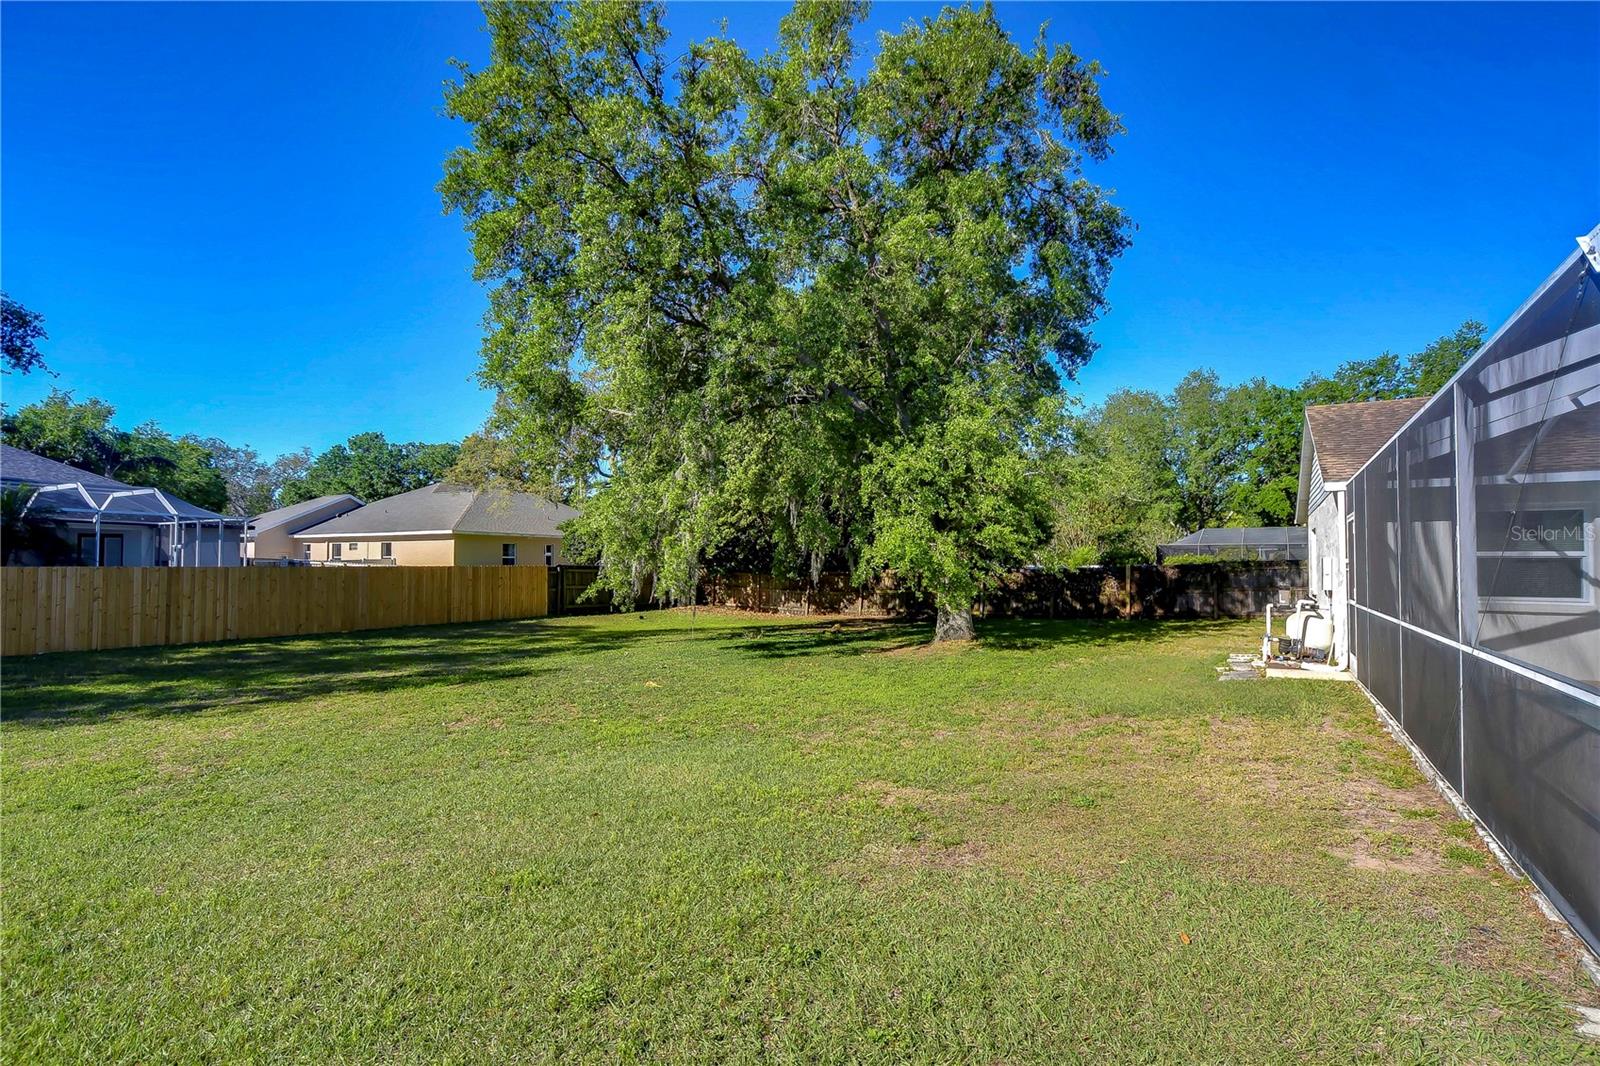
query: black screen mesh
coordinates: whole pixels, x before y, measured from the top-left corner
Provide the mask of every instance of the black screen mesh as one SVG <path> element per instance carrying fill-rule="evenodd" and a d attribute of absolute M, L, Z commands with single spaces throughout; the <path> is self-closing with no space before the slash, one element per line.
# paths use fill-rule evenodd
<path fill-rule="evenodd" d="M 1399 543 L 1395 472 L 1397 448 L 1392 444 L 1374 458 L 1363 473 L 1366 535 L 1366 573 L 1365 604 L 1377 611 L 1392 616 L 1398 615 L 1398 590 Z"/>
<path fill-rule="evenodd" d="M 1366 604 L 1370 602 L 1367 556 L 1368 543 L 1366 493 L 1367 475 L 1365 471 L 1359 473 L 1349 482 L 1350 542 L 1347 546 L 1351 562 L 1351 572 L 1348 594 L 1354 603 Z"/>
<path fill-rule="evenodd" d="M 1365 682 L 1375 698 L 1403 725 L 1405 720 L 1400 681 L 1400 627 L 1391 621 L 1369 614 L 1363 621 L 1368 634 L 1366 642 L 1369 665 L 1369 677 Z"/>
<path fill-rule="evenodd" d="M 1458 634 L 1456 559 L 1456 528 L 1455 455 L 1452 442 L 1454 395 L 1448 391 L 1435 400 L 1400 437 L 1401 477 L 1400 508 L 1401 548 L 1401 617 L 1432 632 L 1455 638 Z"/>
<path fill-rule="evenodd" d="M 1565 912 L 1587 931 L 1591 945 L 1600 926 L 1600 709 L 1490 662 L 1468 656 L 1465 674 L 1466 801 Z"/>
<path fill-rule="evenodd" d="M 1461 652 L 1455 647 L 1412 630 L 1402 630 L 1403 650 L 1402 685 L 1405 730 L 1437 770 L 1459 791 L 1461 787 L 1459 695 Z"/>
<path fill-rule="evenodd" d="M 1371 610 L 1349 611 L 1356 676 L 1595 947 L 1600 926 L 1600 703 L 1587 693 L 1600 693 L 1600 371 L 1600 285 L 1576 256 L 1465 369 L 1349 482 L 1351 601 Z"/>

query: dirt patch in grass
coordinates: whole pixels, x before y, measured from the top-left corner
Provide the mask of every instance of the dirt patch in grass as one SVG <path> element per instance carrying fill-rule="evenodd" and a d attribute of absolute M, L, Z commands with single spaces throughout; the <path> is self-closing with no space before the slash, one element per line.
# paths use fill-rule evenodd
<path fill-rule="evenodd" d="M 1457 817 L 1432 787 L 1398 789 L 1357 777 L 1338 777 L 1328 785 L 1340 819 L 1351 832 L 1349 843 L 1327 849 L 1359 869 L 1426 875 L 1438 874 L 1447 867 L 1441 854 L 1445 837 L 1441 825 L 1450 823 L 1441 819 L 1420 819 L 1414 813 L 1430 806 L 1449 818 Z"/>
<path fill-rule="evenodd" d="M 831 873 L 866 887 L 886 884 L 897 876 L 920 871 L 960 871 L 990 865 L 990 847 L 980 842 L 971 840 L 948 844 L 935 841 L 922 841 L 900 845 L 869 844 L 857 855 L 834 864 L 830 869 Z"/>
<path fill-rule="evenodd" d="M 987 858 L 988 848 L 979 842 L 964 841 L 958 844 L 946 845 L 930 842 L 925 842 L 893 848 L 882 858 L 888 865 L 949 870 L 966 868 L 981 865 Z"/>
<path fill-rule="evenodd" d="M 443 727 L 447 733 L 455 733 L 478 728 L 503 729 L 505 725 L 504 719 L 497 717 L 485 720 L 477 716 L 467 716 L 454 720 L 445 722 Z"/>
<path fill-rule="evenodd" d="M 1148 850 L 1255 880 L 1296 886 L 1313 877 L 1338 899 L 1370 896 L 1369 874 L 1384 875 L 1400 888 L 1404 903 L 1419 905 L 1444 882 L 1491 872 L 1486 851 L 1481 868 L 1452 857 L 1446 848 L 1482 847 L 1444 799 L 1390 749 L 1392 742 L 1363 718 L 1294 719 L 1212 715 L 1207 719 L 1136 719 L 1104 715 L 1051 721 L 1020 707 L 1006 705 L 978 725 L 976 733 L 1018 750 L 1020 766 L 1008 776 L 1005 820 L 960 826 L 969 836 L 989 841 L 1001 866 L 1067 870 L 1092 881 L 1113 875 L 1119 864 Z M 1330 857 L 1352 873 L 1340 876 Z"/>
<path fill-rule="evenodd" d="M 876 796 L 880 805 L 886 807 L 909 806 L 924 810 L 952 805 L 951 801 L 957 798 L 945 793 L 878 780 L 860 782 L 857 789 L 871 796 Z"/>

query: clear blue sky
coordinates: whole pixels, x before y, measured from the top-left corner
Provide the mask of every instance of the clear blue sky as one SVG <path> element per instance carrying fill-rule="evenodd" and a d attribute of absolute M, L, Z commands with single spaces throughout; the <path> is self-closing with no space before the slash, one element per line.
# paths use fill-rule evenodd
<path fill-rule="evenodd" d="M 0 277 L 9 293 L 48 317 L 48 358 L 61 377 L 6 378 L 4 402 L 13 409 L 58 386 L 113 402 L 126 425 L 154 418 L 171 432 L 220 436 L 271 454 L 375 428 L 398 440 L 455 440 L 479 425 L 491 398 L 473 383 L 483 302 L 458 218 L 443 216 L 433 185 L 464 128 L 438 115 L 450 56 L 480 64 L 488 52 L 479 11 L 471 5 L 8 5 L 0 9 L 3 117 L 0 121 Z M 1078 388 L 1091 401 L 1122 385 L 1168 388 L 1191 367 L 1214 367 L 1228 382 L 1260 374 L 1288 383 L 1352 357 L 1415 349 L 1472 315 L 1497 326 L 1600 218 L 1600 6 L 999 5 L 1003 20 L 1025 41 L 1048 19 L 1050 36 L 1107 67 L 1104 95 L 1130 131 L 1095 177 L 1113 188 L 1140 228 L 1111 285 L 1112 310 L 1095 332 L 1102 346 Z M 669 8 L 673 32 L 702 37 L 721 17 L 752 51 L 770 43 L 782 6 L 681 4 Z M 932 5 L 877 6 L 868 32 L 935 10 Z"/>

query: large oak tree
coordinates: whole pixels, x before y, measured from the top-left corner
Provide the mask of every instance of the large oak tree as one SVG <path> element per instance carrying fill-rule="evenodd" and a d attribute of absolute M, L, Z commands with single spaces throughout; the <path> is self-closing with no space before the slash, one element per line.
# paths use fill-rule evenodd
<path fill-rule="evenodd" d="M 869 63 L 856 53 L 860 4 L 801 3 L 784 19 L 774 50 L 756 57 L 725 36 L 670 49 L 660 4 L 488 4 L 492 61 L 449 89 L 448 112 L 472 125 L 471 145 L 450 157 L 440 191 L 471 232 L 479 277 L 493 282 L 481 376 L 501 394 L 497 429 L 554 494 L 583 500 L 576 536 L 599 553 L 604 585 L 627 597 L 652 578 L 656 594 L 680 601 L 692 596 L 705 558 L 738 532 L 762 528 L 784 568 L 813 571 L 843 556 L 859 573 L 888 568 L 935 598 L 941 636 L 970 636 L 972 604 L 983 576 L 1024 559 L 1047 536 L 1048 508 L 1032 460 L 1056 431 L 1063 379 L 1092 354 L 1087 328 L 1102 310 L 1109 267 L 1128 242 L 1125 216 L 1084 173 L 1086 162 L 1104 159 L 1121 125 L 1099 98 L 1099 68 L 1063 46 L 1018 46 L 987 9 L 952 9 L 879 38 Z"/>

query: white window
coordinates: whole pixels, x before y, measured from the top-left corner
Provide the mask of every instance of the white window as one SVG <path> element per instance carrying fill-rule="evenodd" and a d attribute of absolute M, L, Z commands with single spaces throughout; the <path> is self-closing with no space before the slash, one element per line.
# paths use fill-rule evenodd
<path fill-rule="evenodd" d="M 330 544 L 330 560 L 338 560 L 342 559 L 342 544 L 335 542 Z"/>
<path fill-rule="evenodd" d="M 1588 530 L 1588 515 L 1582 507 L 1552 507 L 1540 509 L 1480 511 L 1477 517 L 1478 594 L 1491 609 L 1507 600 L 1579 603 L 1587 602 L 1590 595 L 1586 573 L 1592 573 L 1592 535 Z"/>
<path fill-rule="evenodd" d="M 380 558 L 385 559 L 393 559 L 392 542 L 380 542 Z"/>
<path fill-rule="evenodd" d="M 502 565 L 513 566 L 517 564 L 517 545 L 514 543 L 502 543 Z"/>
<path fill-rule="evenodd" d="M 359 542 L 348 542 L 348 549 L 353 552 L 359 551 Z"/>
<path fill-rule="evenodd" d="M 554 559 L 554 548 L 552 544 L 547 543 L 544 548 L 544 562 L 546 566 L 553 565 Z"/>
<path fill-rule="evenodd" d="M 311 561 L 312 557 L 312 546 L 309 542 L 302 545 L 302 559 L 307 562 Z"/>

